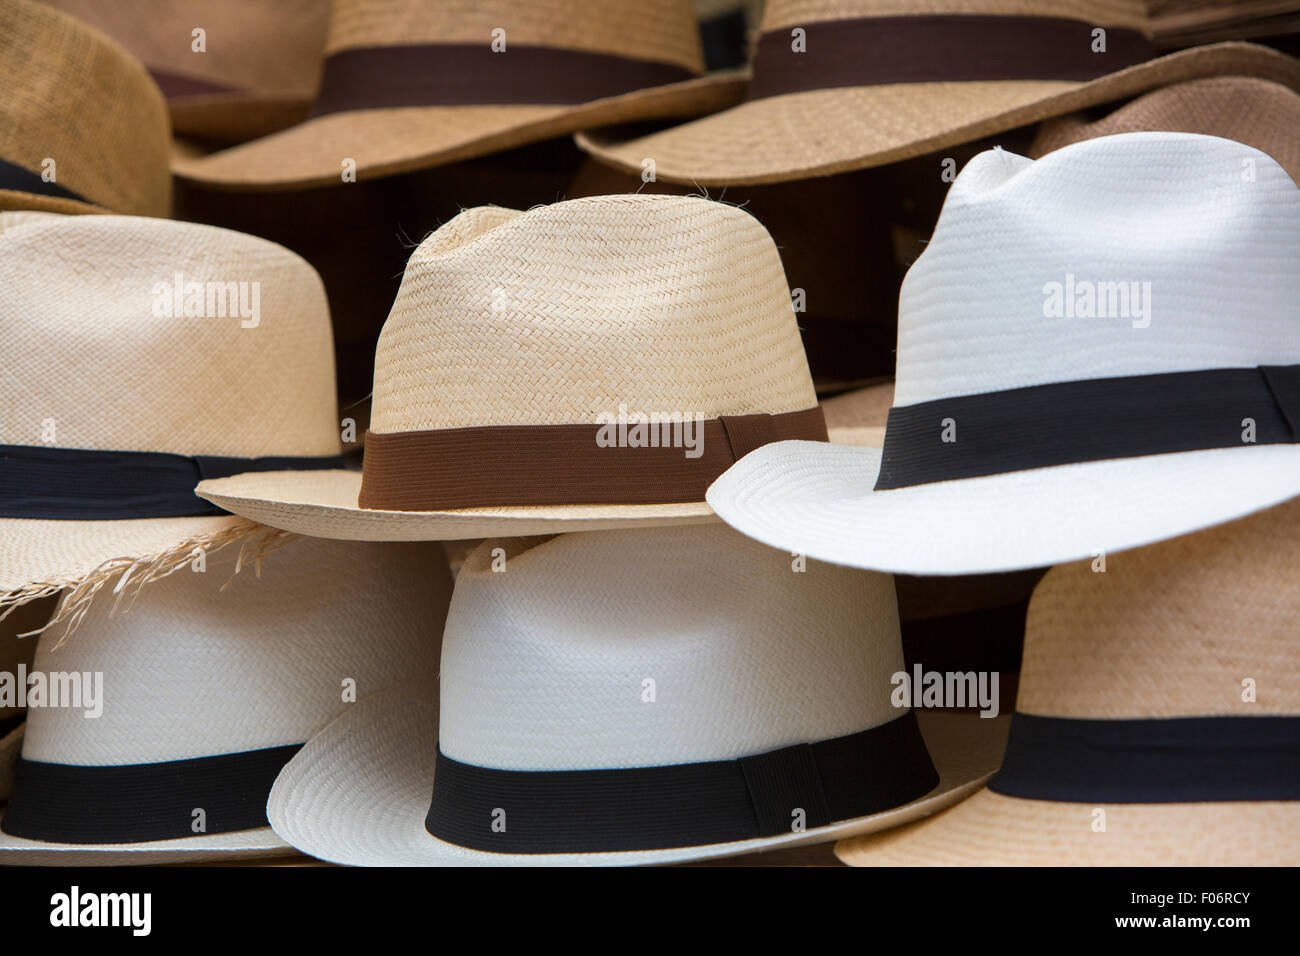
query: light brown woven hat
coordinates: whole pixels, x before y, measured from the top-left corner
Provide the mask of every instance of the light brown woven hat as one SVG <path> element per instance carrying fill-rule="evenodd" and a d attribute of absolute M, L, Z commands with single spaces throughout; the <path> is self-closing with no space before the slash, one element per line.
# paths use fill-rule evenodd
<path fill-rule="evenodd" d="M 1157 57 L 1149 40 L 1142 0 L 773 0 L 767 5 L 746 102 L 732 109 L 649 135 L 615 131 L 581 134 L 579 144 L 599 158 L 621 168 L 640 171 L 652 160 L 656 177 L 670 181 L 715 185 L 775 182 L 830 174 L 903 160 L 1103 102 L 1121 99 L 1179 80 L 1226 73 L 1260 77 L 1300 88 L 1300 62 L 1272 50 L 1243 43 L 1219 44 Z M 1104 30 L 1105 52 L 1101 52 L 1097 30 Z"/>
<path fill-rule="evenodd" d="M 555 0 L 336 0 L 330 25 L 321 88 L 312 119 L 292 129 L 203 158 L 177 158 L 174 167 L 178 176 L 214 187 L 248 189 L 338 184 L 346 164 L 362 179 L 411 171 L 491 153 L 585 128 L 641 119 L 692 116 L 734 104 L 744 87 L 737 78 L 704 77 L 700 42 L 690 0 L 594 0 L 584 3 Z"/>
<path fill-rule="evenodd" d="M 1271 156 L 1300 184 L 1300 95 L 1292 88 L 1264 80 L 1236 76 L 1208 78 L 1176 84 L 1144 95 L 1101 118 L 1092 119 L 1085 114 L 1073 114 L 1044 123 L 1028 152 L 1033 159 L 1074 142 L 1125 132 L 1156 131 L 1196 133 L 1218 136 L 1252 146 Z"/>
<path fill-rule="evenodd" d="M 239 142 L 279 130 L 306 119 L 318 85 L 330 7 L 329 0 L 220 0 L 112 0 L 43 0 L 113 37 L 144 64 L 165 95 L 175 133 L 228 143 Z"/>
<path fill-rule="evenodd" d="M 0 0 L 0 79 L 5 93 L 0 99 L 0 209 L 34 209 L 70 213 L 109 211 L 148 216 L 168 216 L 171 200 L 169 127 L 163 98 L 143 67 L 115 42 L 72 17 L 29 0 Z"/>
<path fill-rule="evenodd" d="M 695 197 L 621 195 L 572 200 L 523 212 L 493 206 L 469 209 L 424 240 L 414 251 L 379 341 L 363 475 L 347 471 L 281 471 L 204 481 L 198 493 L 228 510 L 281 529 L 328 537 L 368 539 L 454 539 L 522 535 L 715 520 L 703 493 L 714 477 L 753 447 L 797 434 L 826 439 L 778 251 L 765 228 L 741 209 Z"/>
<path fill-rule="evenodd" d="M 0 212 L 0 325 L 7 337 L 0 392 L 0 610 L 76 585 L 81 591 L 63 602 L 61 613 L 76 613 L 87 598 L 112 581 L 119 592 L 193 563 L 196 555 L 236 541 L 255 549 L 278 536 L 211 507 L 192 493 L 200 477 L 272 466 L 337 466 L 340 451 L 328 309 L 319 277 L 303 260 L 279 246 L 250 236 L 191 223 L 126 216 L 67 216 L 44 212 Z"/>
<path fill-rule="evenodd" d="M 1294 501 L 1248 518 L 1109 558 L 1103 574 L 1088 561 L 1055 567 L 1042 581 L 1030 604 L 1018 700 L 1003 768 L 986 789 L 941 815 L 892 833 L 840 843 L 837 855 L 854 865 L 1300 865 L 1300 648 L 1295 639 L 1300 606 L 1300 502 Z"/>

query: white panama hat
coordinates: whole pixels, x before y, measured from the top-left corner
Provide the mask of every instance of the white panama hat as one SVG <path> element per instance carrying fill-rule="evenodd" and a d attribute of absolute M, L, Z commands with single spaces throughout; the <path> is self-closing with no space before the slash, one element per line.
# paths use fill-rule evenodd
<path fill-rule="evenodd" d="M 1054 564 L 1152 543 L 1262 510 L 1300 494 L 1300 190 L 1276 162 L 1252 147 L 1215 137 L 1172 133 L 1128 133 L 1076 143 L 1034 161 L 996 149 L 975 156 L 953 183 L 929 246 L 909 271 L 901 290 L 896 390 L 882 450 L 793 442 L 774 443 L 749 454 L 711 485 L 706 500 L 724 521 L 760 541 L 826 561 L 901 573 L 941 575 L 1004 571 Z"/>
<path fill-rule="evenodd" d="M 921 714 L 893 706 L 891 676 L 904 668 L 892 578 L 813 562 L 796 574 L 787 555 L 759 546 L 721 525 L 578 533 L 546 539 L 487 540 L 467 559 L 459 574 L 442 647 L 440 702 L 432 682 L 415 682 L 360 703 L 307 743 L 282 771 L 268 801 L 268 817 L 277 833 L 292 845 L 324 860 L 353 865 L 606 865 L 661 863 L 720 857 L 881 829 L 933 813 L 970 792 L 998 766 L 1004 722 L 966 714 Z"/>
<path fill-rule="evenodd" d="M 223 552 L 209 557 L 204 573 L 182 571 L 146 589 L 127 612 L 112 613 L 110 602 L 95 602 L 74 635 L 58 624 L 42 634 L 32 669 L 51 687 L 59 675 L 103 675 L 97 717 L 85 717 L 86 707 L 30 706 L 11 799 L 0 821 L 0 865 L 114 865 L 230 859 L 292 852 L 267 826 L 264 803 L 272 781 L 292 753 L 333 718 L 398 682 L 436 674 L 437 645 L 452 587 L 445 556 L 437 545 L 348 543 L 303 539 L 290 542 L 255 576 L 247 572 L 231 577 L 233 560 Z M 344 700 L 349 689 L 358 703 Z M 193 832 L 197 820 L 207 832 Z"/>

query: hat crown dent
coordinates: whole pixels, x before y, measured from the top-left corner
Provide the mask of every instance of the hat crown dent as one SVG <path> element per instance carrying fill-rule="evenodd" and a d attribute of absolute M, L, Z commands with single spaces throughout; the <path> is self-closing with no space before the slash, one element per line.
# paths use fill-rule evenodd
<path fill-rule="evenodd" d="M 444 639 L 441 673 L 439 743 L 445 755 L 473 765 L 520 770 L 590 769 L 660 765 L 729 759 L 854 733 L 900 718 L 906 711 L 892 706 L 890 676 L 904 668 L 892 577 L 814 562 L 795 574 L 788 554 L 758 544 L 721 525 L 566 534 L 550 539 L 487 541 L 467 560 L 460 573 Z"/>
<path fill-rule="evenodd" d="M 1075 380 L 1300 362 L 1300 189 L 1274 160 L 1254 148 L 1216 137 L 1173 133 L 1126 133 L 1072 144 L 1033 162 L 997 150 L 976 155 L 952 184 L 929 245 L 905 276 L 900 295 L 896 405 Z"/>
<path fill-rule="evenodd" d="M 897 16 L 992 15 L 1049 17 L 1079 20 L 1101 27 L 1126 27 L 1150 34 L 1146 5 L 1140 0 L 926 0 L 923 4 L 916 0 L 766 0 L 761 28 L 764 32 L 821 22 L 848 19 Z"/>
<path fill-rule="evenodd" d="M 371 430 L 382 433 L 476 426 L 597 423 L 618 413 L 692 417 L 792 412 L 813 407 L 816 400 L 780 256 L 769 234 L 753 217 L 738 208 L 694 197 L 629 195 L 572 200 L 521 212 L 485 207 L 464 212 L 422 242 L 413 253 L 377 346 Z"/>
<path fill-rule="evenodd" d="M 204 574 L 186 568 L 146 587 L 127 613 L 113 613 L 113 601 L 94 602 L 76 632 L 65 637 L 65 625 L 55 625 L 41 635 L 32 668 L 45 674 L 102 672 L 102 715 L 87 719 L 81 707 L 31 707 L 22 751 L 26 759 L 78 765 L 120 765 L 185 759 L 302 743 L 346 709 L 344 681 L 353 681 L 357 700 L 408 679 L 435 680 L 438 643 L 453 583 L 439 544 L 343 542 L 301 537 L 286 544 L 263 562 L 259 578 L 247 568 L 234 575 L 235 548 L 209 554 Z"/>
<path fill-rule="evenodd" d="M 122 216 L 78 216 L 23 212 L 0 215 L 0 323 L 8 337 L 4 376 L 0 380 L 0 444 L 239 457 L 336 455 L 341 449 L 334 385 L 333 342 L 324 288 L 316 272 L 299 256 L 269 241 L 223 229 L 183 222 Z"/>

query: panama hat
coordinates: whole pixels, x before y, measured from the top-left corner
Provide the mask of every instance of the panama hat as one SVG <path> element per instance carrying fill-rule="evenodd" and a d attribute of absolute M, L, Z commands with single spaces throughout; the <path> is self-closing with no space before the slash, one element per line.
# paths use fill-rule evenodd
<path fill-rule="evenodd" d="M 335 0 L 320 90 L 311 119 L 295 128 L 206 157 L 176 159 L 176 175 L 214 187 L 250 189 L 323 185 L 341 182 L 342 163 L 353 159 L 358 179 L 408 172 L 566 134 L 585 127 L 648 118 L 694 115 L 733 104 L 744 89 L 740 80 L 704 76 L 700 42 L 690 0 L 599 0 L 578 4 L 563 0 L 512 0 L 450 5 L 429 0 Z"/>
<path fill-rule="evenodd" d="M 113 614 L 107 601 L 92 607 L 77 634 L 67 637 L 59 625 L 43 633 L 27 685 L 31 695 L 39 683 L 47 688 L 42 706 L 29 700 L 27 727 L 11 799 L 0 822 L 0 863 L 29 865 L 150 863 L 284 853 L 289 849 L 268 829 L 264 806 L 274 777 L 303 743 L 335 717 L 393 684 L 437 673 L 437 645 L 452 587 L 445 557 L 437 545 L 348 543 L 299 539 L 266 564 L 259 579 L 247 574 L 231 579 L 232 559 L 213 555 L 202 573 L 185 571 L 155 585 L 126 613 Z"/>
<path fill-rule="evenodd" d="M 1300 4 L 1292 0 L 1147 0 L 1155 42 L 1163 46 L 1188 46 L 1234 39 L 1249 39 L 1263 42 L 1300 34 Z"/>
<path fill-rule="evenodd" d="M 1273 160 L 1249 146 L 1214 137 L 1175 133 L 1129 133 L 1076 143 L 1035 161 L 994 149 L 976 156 L 954 181 L 930 244 L 910 270 L 901 289 L 896 390 L 881 451 L 786 441 L 760 448 L 723 474 L 708 490 L 707 501 L 724 521 L 764 542 L 824 560 L 911 574 L 967 574 L 1044 566 L 1151 543 L 1243 516 L 1300 495 L 1300 270 L 1300 189 Z"/>
<path fill-rule="evenodd" d="M 284 769 L 268 801 L 268 816 L 276 833 L 300 850 L 329 861 L 365 865 L 551 865 L 653 863 L 720 857 L 894 825 L 935 811 L 978 785 L 997 765 L 1003 734 L 1002 721 L 958 714 L 918 714 L 893 704 L 891 678 L 903 665 L 890 577 L 813 563 L 795 574 L 788 557 L 717 525 L 486 541 L 460 569 L 442 644 L 440 701 L 431 681 L 362 702 L 311 740 Z"/>
<path fill-rule="evenodd" d="M 340 438 L 336 416 L 328 309 L 318 276 L 303 261 L 283 248 L 246 235 L 194 224 L 129 216 L 68 216 L 45 212 L 0 212 L 0 324 L 8 338 L 0 390 L 0 608 L 77 586 L 86 598 L 114 579 L 119 590 L 189 565 L 194 548 L 209 550 L 232 543 L 256 550 L 279 536 L 218 510 L 192 493 L 200 477 L 261 468 L 339 466 Z M 65 612 L 84 605 L 65 601 Z"/>
<path fill-rule="evenodd" d="M 330 0 L 277 0 L 273 4 L 251 0 L 113 0 L 43 0 L 113 37 L 142 62 L 165 96 L 174 132 L 214 141 L 237 142 L 279 130 L 307 118 L 319 80 L 330 7 Z"/>
<path fill-rule="evenodd" d="M 1073 114 L 1043 123 L 1028 153 L 1035 158 L 1074 142 L 1123 132 L 1162 131 L 1197 133 L 1218 136 L 1253 146 L 1274 159 L 1300 184 L 1300 138 L 1294 134 L 1300 127 L 1300 95 L 1294 89 L 1264 80 L 1233 76 L 1202 79 L 1176 84 L 1147 94 L 1100 118 L 1091 118 L 1085 114 Z"/>
<path fill-rule="evenodd" d="M 657 178 L 710 185 L 774 182 L 835 173 L 896 162 L 1096 104 L 1124 98 L 1183 79 L 1228 73 L 1256 76 L 1300 88 L 1300 62 L 1268 48 L 1230 42 L 1159 56 L 1149 41 L 1143 0 L 774 0 L 766 6 L 746 101 L 728 111 L 630 140 L 617 131 L 583 134 L 579 144 L 604 161 L 638 171 L 651 159 Z"/>
<path fill-rule="evenodd" d="M 29 0 L 0 0 L 0 72 L 6 93 L 0 102 L 0 209 L 38 209 L 69 213 L 112 211 L 136 215 L 167 216 L 170 208 L 169 129 L 163 98 L 143 67 L 111 39 L 65 14 Z"/>
<path fill-rule="evenodd" d="M 462 539 L 716 520 L 702 499 L 709 482 L 749 449 L 783 437 L 826 438 L 778 252 L 765 229 L 743 210 L 695 197 L 609 196 L 563 202 L 522 212 L 496 207 L 469 209 L 424 240 L 413 253 L 378 344 L 370 425 L 365 442 L 364 471 L 277 471 L 203 481 L 197 492 L 224 509 L 283 530 L 328 537 L 371 539 Z"/>
<path fill-rule="evenodd" d="M 1300 650 L 1294 636 L 1300 602 L 1300 502 L 1292 502 L 1240 521 L 1117 556 L 1104 573 L 1095 573 L 1089 561 L 1060 566 L 1047 573 L 1031 601 L 1017 704 L 1002 768 L 985 790 L 931 820 L 875 838 L 847 841 L 836 849 L 842 860 L 858 865 L 1300 865 Z"/>

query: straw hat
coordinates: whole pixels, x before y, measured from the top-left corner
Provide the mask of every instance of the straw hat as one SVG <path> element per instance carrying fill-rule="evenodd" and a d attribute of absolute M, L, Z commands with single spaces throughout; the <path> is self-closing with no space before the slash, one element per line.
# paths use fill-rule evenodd
<path fill-rule="evenodd" d="M 0 100 L 0 209 L 38 209 L 69 213 L 111 211 L 138 215 L 167 216 L 170 208 L 169 129 L 163 98 L 143 67 L 111 39 L 64 14 L 28 0 L 0 0 L 0 72 L 6 93 Z"/>
<path fill-rule="evenodd" d="M 855 865 L 1300 865 L 1300 650 L 1294 636 L 1300 605 L 1300 501 L 1249 518 L 1115 557 L 1104 573 L 1093 573 L 1089 561 L 1057 567 L 1041 582 L 1030 605 L 1019 696 L 1002 769 L 985 790 L 938 817 L 876 838 L 847 841 L 836 848 L 840 858 Z"/>
<path fill-rule="evenodd" d="M 259 579 L 247 574 L 232 579 L 233 557 L 213 556 L 204 573 L 180 573 L 152 587 L 124 614 L 98 603 L 72 638 L 57 626 L 42 634 L 34 665 L 51 691 L 61 676 L 95 683 L 95 700 L 60 698 L 60 706 L 31 706 L 13 793 L 0 824 L 0 864 L 102 865 L 224 858 L 283 853 L 289 849 L 266 825 L 265 802 L 273 779 L 291 755 L 328 722 L 400 681 L 436 675 L 436 649 L 452 587 L 445 559 L 437 545 L 348 543 L 298 540 L 265 566 Z"/>
<path fill-rule="evenodd" d="M 330 8 L 330 0 L 223 0 L 219 3 L 201 0 L 44 0 L 115 38 L 144 65 L 164 93 L 175 133 L 232 143 L 273 132 L 306 119 L 318 85 Z M 202 49 L 196 50 L 196 30 L 201 28 Z"/>
<path fill-rule="evenodd" d="M 118 589 L 189 566 L 196 548 L 209 550 L 237 541 L 251 547 L 276 536 L 193 496 L 198 478 L 268 467 L 339 465 L 328 307 L 318 277 L 300 258 L 271 243 L 238 233 L 187 223 L 123 216 L 68 216 L 36 212 L 0 212 L 0 321 L 8 340 L 0 391 L 0 607 L 20 603 L 78 584 L 88 596 L 116 577 Z"/>
<path fill-rule="evenodd" d="M 1296 182 L 1300 182 L 1300 139 L 1294 133 L 1300 126 L 1300 95 L 1294 89 L 1267 81 L 1242 77 L 1217 77 L 1181 83 L 1151 92 L 1100 118 L 1091 119 L 1083 114 L 1074 114 L 1044 123 L 1028 153 L 1035 158 L 1074 142 L 1123 132 L 1168 131 L 1208 134 L 1245 143 L 1269 155 L 1281 165 Z"/>
<path fill-rule="evenodd" d="M 1157 43 L 1163 46 L 1187 46 L 1233 39 L 1267 40 L 1300 34 L 1300 4 L 1293 0 L 1147 0 L 1153 33 Z"/>
<path fill-rule="evenodd" d="M 1034 161 L 996 149 L 975 156 L 953 183 L 932 240 L 908 273 L 901 290 L 897 380 L 882 451 L 786 441 L 758 449 L 724 474 L 708 489 L 707 501 L 724 521 L 765 543 L 828 561 L 910 574 L 962 574 L 1038 567 L 1147 544 L 1250 514 L 1300 494 L 1300 270 L 1300 189 L 1273 160 L 1249 146 L 1214 137 L 1175 133 L 1127 133 L 1073 144 Z"/>
<path fill-rule="evenodd" d="M 1300 88 L 1300 61 L 1251 44 L 1225 43 L 1157 57 L 1149 39 L 1142 0 L 773 0 L 767 5 L 746 102 L 732 109 L 684 125 L 628 140 L 619 131 L 583 134 L 579 145 L 611 164 L 638 171 L 652 158 L 658 178 L 711 185 L 774 182 L 836 173 L 900 161 L 1099 103 L 1120 99 L 1180 80 L 1224 74 L 1255 76 Z M 1097 29 L 1105 29 L 1105 52 L 1098 51 Z"/>
<path fill-rule="evenodd" d="M 709 482 L 750 448 L 783 437 L 826 438 L 777 250 L 763 226 L 737 208 L 696 198 L 657 196 L 609 196 L 563 202 L 522 212 L 494 206 L 467 210 L 427 238 L 414 251 L 379 342 L 363 473 L 336 471 L 250 473 L 201 483 L 199 494 L 223 508 L 277 528 L 320 536 L 377 540 L 475 538 L 714 520 L 702 497 Z"/>
<path fill-rule="evenodd" d="M 430 0 L 335 0 L 319 97 L 311 120 L 297 127 L 205 158 L 179 158 L 173 166 L 178 176 L 214 187 L 249 189 L 326 185 L 340 182 L 343 162 L 354 159 L 357 179 L 407 172 L 477 156 L 590 127 L 640 119 L 695 115 L 734 104 L 744 87 L 739 80 L 705 77 L 696 22 L 689 0 L 596 0 L 577 4 L 564 0 L 501 0 L 447 3 Z"/>
<path fill-rule="evenodd" d="M 903 667 L 890 577 L 811 563 L 803 573 L 792 573 L 789 556 L 754 544 L 722 526 L 708 526 L 487 541 L 467 560 L 458 577 L 442 646 L 440 703 L 430 682 L 362 702 L 319 734 L 284 768 L 267 805 L 275 832 L 297 848 L 326 860 L 357 865 L 554 865 L 656 863 L 720 857 L 897 825 L 947 806 L 990 774 L 1000 755 L 1004 722 L 959 714 L 919 714 L 891 704 L 891 676 Z"/>

